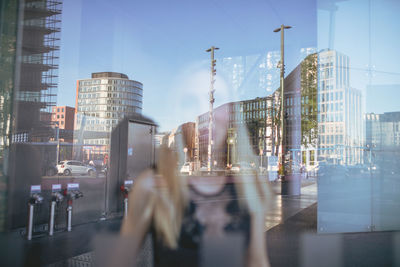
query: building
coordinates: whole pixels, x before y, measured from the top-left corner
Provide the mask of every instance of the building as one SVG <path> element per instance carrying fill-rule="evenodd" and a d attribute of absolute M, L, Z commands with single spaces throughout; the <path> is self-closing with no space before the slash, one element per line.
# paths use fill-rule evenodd
<path fill-rule="evenodd" d="M 308 56 L 285 78 L 285 123 L 286 133 L 285 150 L 286 158 L 290 159 L 289 167 L 297 168 L 302 164 L 308 167 L 316 164 L 316 149 L 318 142 L 318 123 L 317 116 L 318 112 L 317 105 L 317 80 L 318 74 L 317 70 L 318 56 L 316 53 Z M 280 110 L 280 101 L 276 105 Z M 279 88 L 276 93 L 280 93 Z"/>
<path fill-rule="evenodd" d="M 220 118 L 215 124 L 217 131 L 226 132 L 228 142 L 219 142 L 220 147 L 213 147 L 214 160 L 221 163 L 221 166 L 242 161 L 249 161 L 254 155 L 277 156 L 282 152 L 280 145 L 281 140 L 280 117 L 280 88 L 267 97 L 228 103 L 214 109 L 215 118 Z M 315 153 L 318 136 L 317 132 L 317 54 L 313 54 L 306 57 L 285 79 L 286 137 L 286 150 L 291 159 L 298 163 L 315 164 Z M 201 165 L 207 159 L 208 143 L 208 113 L 204 113 L 197 118 L 196 132 L 197 134 L 198 158 Z M 221 117 L 226 118 L 222 123 L 227 125 L 221 125 Z M 245 149 L 248 144 L 251 149 Z M 240 131 L 241 127 L 247 131 Z M 228 149 L 230 155 L 228 159 Z M 263 162 L 261 158 L 259 162 Z"/>
<path fill-rule="evenodd" d="M 365 144 L 364 163 L 374 165 L 379 167 L 379 170 L 382 170 L 382 174 L 392 172 L 398 174 L 400 171 L 400 167 L 398 163 L 400 159 L 400 155 L 399 151 L 400 145 L 400 112 L 386 112 L 382 114 L 367 113 L 364 117 L 365 121 L 365 134 L 366 132 Z"/>
<path fill-rule="evenodd" d="M 400 145 L 400 112 L 386 112 L 381 114 L 368 113 L 364 115 L 366 132 L 365 144 L 370 146 L 374 146 L 378 150 L 384 149 L 386 150 L 396 148 L 397 150 Z"/>
<path fill-rule="evenodd" d="M 129 80 L 127 75 L 121 73 L 109 72 L 101 72 L 97 73 L 93 73 L 90 79 L 77 80 L 76 97 L 76 117 L 74 139 L 74 143 L 77 149 L 74 153 L 77 159 L 87 160 L 90 159 L 102 159 L 104 155 L 109 153 L 110 137 L 110 133 L 120 120 L 127 116 L 142 113 L 143 85 L 139 81 Z"/>
<path fill-rule="evenodd" d="M 173 130 L 168 134 L 166 139 L 168 147 L 170 148 L 178 154 L 178 164 L 181 165 L 185 162 L 193 162 L 194 158 L 195 150 L 195 122 L 189 122 L 182 124 Z"/>
<path fill-rule="evenodd" d="M 350 86 L 349 81 L 349 72 L 350 66 L 349 57 L 334 50 L 326 50 L 319 53 L 319 62 L 318 69 L 319 73 L 318 96 L 318 132 L 319 136 L 318 153 L 318 160 L 347 165 L 354 165 L 362 162 L 363 129 L 362 124 L 362 98 L 361 91 Z"/>
<path fill-rule="evenodd" d="M 15 72 L 20 74 L 16 77 L 15 86 L 15 102 L 14 106 L 15 114 L 14 134 L 18 135 L 22 133 L 28 135 L 28 141 L 37 142 L 48 142 L 53 135 L 50 122 L 51 107 L 55 105 L 56 101 L 56 93 L 58 73 L 58 59 L 60 34 L 61 12 L 62 2 L 58 0 L 48 0 L 46 1 L 26 1 L 19 7 L 23 13 L 23 21 L 21 21 L 20 34 L 22 41 L 18 43 L 17 51 L 16 66 Z"/>
<path fill-rule="evenodd" d="M 309 55 L 285 78 L 285 149 L 285 153 L 290 167 L 297 168 L 303 165 L 308 168 L 316 165 L 317 161 L 325 161 L 350 165 L 362 162 L 362 147 L 363 141 L 361 92 L 349 86 L 349 57 L 332 50 L 327 50 Z M 247 161 L 251 154 L 255 155 L 278 156 L 282 151 L 281 145 L 280 87 L 268 97 L 228 103 L 214 109 L 216 130 L 225 133 L 227 140 L 235 139 L 235 145 L 217 142 L 213 149 L 214 161 L 220 166 L 241 161 Z M 198 116 L 196 123 L 196 146 L 198 153 L 196 157 L 201 167 L 206 162 L 208 149 L 208 112 Z M 251 149 L 240 148 L 240 145 L 247 145 L 244 138 L 248 138 Z M 243 127 L 247 129 L 247 134 L 239 134 L 237 130 Z M 221 121 L 227 125 L 218 125 L 218 118 L 229 118 Z M 227 159 L 228 150 L 237 149 L 237 151 L 229 151 L 231 157 Z"/>
<path fill-rule="evenodd" d="M 257 97 L 272 94 L 280 85 L 280 69 L 277 67 L 281 59 L 281 54 L 279 50 L 269 51 L 245 55 L 241 55 L 226 57 L 221 59 L 218 70 L 231 89 L 231 93 L 235 97 L 234 101 L 244 99 L 252 99 Z M 300 62 L 307 56 L 316 52 L 316 48 L 310 47 L 301 48 L 299 52 Z"/>
<path fill-rule="evenodd" d="M 53 124 L 58 126 L 59 129 L 68 130 L 74 131 L 75 108 L 74 107 L 64 106 L 55 106 L 57 107 L 52 107 L 52 111 L 51 120 Z"/>
<path fill-rule="evenodd" d="M 273 95 L 267 97 L 228 103 L 220 106 L 214 109 L 214 145 L 212 149 L 213 160 L 213 164 L 220 168 L 224 168 L 228 165 L 243 161 L 254 161 L 254 155 L 261 155 L 272 156 L 275 150 L 276 138 L 273 121 L 275 114 Z M 197 166 L 206 166 L 208 155 L 208 135 L 209 117 L 207 112 L 197 117 L 196 122 L 196 156 Z"/>
<path fill-rule="evenodd" d="M 0 3 L 0 41 L 1 45 L 0 68 L 0 130 L 2 134 L 0 141 L 0 165 L 3 169 L 0 175 L 2 186 L 0 190 L 0 230 L 6 231 L 26 226 L 26 213 L 22 207 L 29 201 L 28 185 L 41 184 L 41 176 L 47 162 L 55 163 L 55 146 L 49 145 L 48 141 L 55 135 L 51 125 L 51 107 L 55 105 L 56 96 L 62 4 L 62 0 L 24 1 L 13 1 L 5 0 Z"/>
<path fill-rule="evenodd" d="M 156 147 L 158 147 L 167 143 L 165 140 L 166 135 L 170 135 L 169 134 L 168 132 L 164 132 L 160 133 L 156 133 L 154 136 L 155 142 Z"/>

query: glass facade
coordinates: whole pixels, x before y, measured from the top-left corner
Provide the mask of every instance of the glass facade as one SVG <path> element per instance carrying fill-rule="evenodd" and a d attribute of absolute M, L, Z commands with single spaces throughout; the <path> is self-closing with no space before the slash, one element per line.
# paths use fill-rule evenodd
<path fill-rule="evenodd" d="M 262 230 L 251 235 L 263 237 L 268 244 L 265 255 L 271 266 L 320 266 L 317 255 L 335 257 L 336 266 L 365 266 L 397 266 L 400 262 L 396 257 L 400 244 L 400 166 L 400 90 L 399 25 L 400 2 L 396 0 L 217 1 L 189 2 L 180 0 L 147 2 L 120 0 L 116 1 L 2 0 L 0 4 L 0 230 L 0 247 L 12 258 L 34 266 L 71 263 L 78 257 L 88 258 L 88 266 L 95 266 L 94 247 L 70 240 L 83 240 L 88 244 L 100 236 L 101 228 L 118 235 L 128 213 L 128 200 L 144 170 L 150 169 L 158 174 L 139 193 L 136 210 L 156 204 L 140 244 L 144 253 L 138 260 L 141 266 L 156 266 L 161 262 L 157 237 L 160 233 L 179 248 L 179 227 L 197 238 L 202 250 L 198 255 L 206 257 L 208 247 L 243 254 L 233 246 L 234 242 L 208 243 L 188 230 L 187 217 L 174 210 L 184 200 L 191 204 L 218 203 L 191 217 L 208 236 L 219 237 L 206 222 L 197 219 L 222 209 L 211 221 L 223 226 L 223 233 L 248 228 L 239 223 L 241 216 L 226 216 L 225 211 L 251 209 L 265 187 L 269 189 L 267 212 L 257 215 L 252 210 L 250 218 L 258 217 Z M 226 191 L 188 200 L 198 188 L 235 183 L 237 206 L 217 206 L 229 198 L 219 199 Z M 50 236 L 50 228 L 59 238 L 60 246 L 55 246 Z M 171 217 L 182 223 L 175 229 L 167 221 Z M 163 168 L 170 168 L 169 179 L 160 178 Z M 38 247 L 50 255 L 33 256 Z M 179 180 L 185 191 L 170 185 Z M 172 154 L 166 158 L 161 157 L 164 147 Z M 154 198 L 145 200 L 153 192 L 158 192 Z M 254 255 L 248 246 L 245 255 Z M 8 251 L 16 246 L 25 248 Z"/>

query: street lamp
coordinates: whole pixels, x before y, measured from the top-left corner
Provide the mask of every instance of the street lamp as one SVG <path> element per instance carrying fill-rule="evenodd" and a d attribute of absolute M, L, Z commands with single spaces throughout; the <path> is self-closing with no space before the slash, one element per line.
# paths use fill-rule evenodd
<path fill-rule="evenodd" d="M 209 108 L 209 123 L 208 150 L 208 161 L 207 165 L 208 171 L 209 173 L 212 169 L 212 156 L 213 136 L 212 138 L 213 130 L 213 104 L 215 100 L 214 97 L 214 91 L 215 93 L 214 87 L 216 71 L 215 67 L 216 65 L 216 61 L 214 58 L 214 51 L 220 49 L 217 47 L 212 46 L 212 47 L 206 50 L 206 52 L 211 52 L 211 65 L 210 80 L 209 99 L 210 103 Z"/>
<path fill-rule="evenodd" d="M 281 68 L 280 74 L 281 94 L 280 99 L 281 97 L 281 134 L 282 132 L 281 142 L 282 150 L 281 159 L 282 173 L 284 177 L 285 175 L 285 155 L 286 137 L 285 120 L 284 91 L 284 74 L 285 70 L 284 59 L 284 30 L 292 28 L 291 26 L 284 25 L 282 24 L 280 28 L 275 29 L 274 32 L 281 32 L 281 51 L 280 70 Z"/>
<path fill-rule="evenodd" d="M 235 140 L 231 137 L 230 136 L 227 140 L 228 149 L 227 158 L 227 167 L 229 167 L 230 157 L 230 145 L 233 145 L 234 141 Z"/>
<path fill-rule="evenodd" d="M 186 146 L 183 150 L 185 154 L 185 164 L 187 161 L 187 152 L 188 150 Z"/>
<path fill-rule="evenodd" d="M 59 128 L 59 122 L 56 122 L 56 137 L 57 141 L 56 154 L 56 165 L 58 164 L 59 160 L 60 143 Z"/>

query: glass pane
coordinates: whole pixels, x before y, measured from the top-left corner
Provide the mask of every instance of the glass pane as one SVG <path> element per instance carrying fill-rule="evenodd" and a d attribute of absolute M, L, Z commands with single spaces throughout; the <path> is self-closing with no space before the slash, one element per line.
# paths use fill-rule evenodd
<path fill-rule="evenodd" d="M 397 230 L 399 226 L 399 204 L 396 165 L 400 151 L 396 140 L 399 105 L 396 100 L 400 75 L 397 71 L 399 67 L 398 54 L 390 44 L 398 42 L 397 28 L 398 21 L 396 15 L 400 8 L 396 1 L 359 1 L 355 0 L 345 1 L 322 1 L 318 2 L 318 48 L 330 47 L 331 51 L 320 52 L 320 117 L 319 121 L 320 133 L 320 156 L 318 220 L 318 228 L 320 232 L 344 232 L 386 230 Z M 348 41 L 357 32 L 357 45 L 350 45 Z M 332 65 L 326 65 L 326 57 L 321 54 L 331 54 L 328 58 Z M 349 22 L 356 11 L 357 21 Z M 321 165 L 321 161 L 327 162 Z"/>

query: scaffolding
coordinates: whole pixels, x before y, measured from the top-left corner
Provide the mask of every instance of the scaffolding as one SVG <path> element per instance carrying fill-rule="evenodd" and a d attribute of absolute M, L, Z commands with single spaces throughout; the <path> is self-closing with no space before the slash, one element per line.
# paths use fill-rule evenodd
<path fill-rule="evenodd" d="M 22 6 L 23 17 L 20 22 L 21 28 L 20 57 L 18 61 L 19 65 L 19 75 L 18 86 L 16 91 L 17 109 L 17 117 L 16 132 L 30 131 L 30 141 L 47 141 L 52 132 L 50 127 L 51 123 L 50 117 L 51 111 L 51 107 L 56 105 L 58 75 L 59 47 L 61 24 L 61 14 L 62 2 L 55 0 L 26 0 Z"/>

